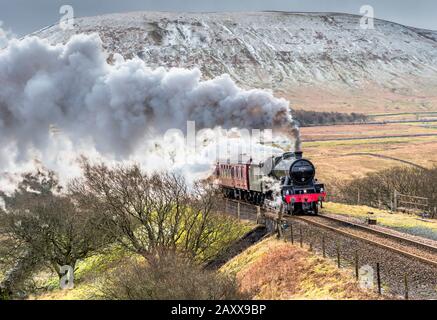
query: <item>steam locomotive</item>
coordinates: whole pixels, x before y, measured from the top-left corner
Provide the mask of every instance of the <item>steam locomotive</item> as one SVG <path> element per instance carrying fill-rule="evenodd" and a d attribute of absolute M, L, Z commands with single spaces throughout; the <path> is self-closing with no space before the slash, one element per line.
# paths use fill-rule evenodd
<path fill-rule="evenodd" d="M 225 197 L 244 201 L 276 210 L 283 210 L 282 212 L 289 215 L 308 214 L 317 215 L 319 210 L 326 198 L 325 186 L 315 179 L 315 166 L 308 160 L 302 158 L 303 152 L 287 152 L 279 156 L 273 156 L 260 163 L 256 163 L 251 159 L 245 163 L 241 161 L 232 164 L 230 160 L 224 161 L 218 161 L 215 170 L 215 175 L 219 185 Z"/>

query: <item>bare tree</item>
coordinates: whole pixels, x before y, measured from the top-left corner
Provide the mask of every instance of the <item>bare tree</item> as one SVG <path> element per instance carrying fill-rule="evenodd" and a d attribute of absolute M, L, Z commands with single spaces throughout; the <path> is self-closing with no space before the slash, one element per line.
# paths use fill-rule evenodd
<path fill-rule="evenodd" d="M 0 195 L 5 204 L 5 208 L 0 211 L 0 222 L 4 239 L 15 242 L 13 254 L 18 261 L 24 257 L 26 261 L 33 260 L 48 264 L 61 276 L 60 267 L 66 265 L 75 267 L 77 260 L 86 258 L 104 248 L 112 240 L 99 225 L 104 224 L 104 217 L 90 210 L 79 209 L 70 196 L 62 193 L 55 175 L 51 172 L 38 172 L 34 174 L 25 174 L 22 181 L 15 192 L 9 196 L 3 193 Z M 15 278 L 13 282 L 18 282 Z"/>
<path fill-rule="evenodd" d="M 236 239 L 229 234 L 224 234 L 230 230 L 235 230 L 236 221 L 215 214 L 215 191 L 213 187 L 206 185 L 196 184 L 191 191 L 182 177 L 172 173 L 164 173 L 146 174 L 136 165 L 111 168 L 104 164 L 92 165 L 85 161 L 83 163 L 84 179 L 74 181 L 69 187 L 75 199 L 83 206 L 100 212 L 107 217 L 108 224 L 107 229 L 127 248 L 146 257 L 158 252 L 163 248 L 170 250 L 181 250 L 189 253 L 203 260 L 209 259 L 214 253 L 208 248 L 213 248 L 220 243 L 220 247 L 227 244 Z"/>
<path fill-rule="evenodd" d="M 437 167 L 429 169 L 402 167 L 396 167 L 372 173 L 363 178 L 353 180 L 344 184 L 340 184 L 336 186 L 341 201 L 353 204 L 357 203 L 357 194 L 360 193 L 360 203 L 373 206 L 380 204 L 390 209 L 392 203 L 394 190 L 409 195 L 429 198 L 430 207 L 437 207 Z"/>

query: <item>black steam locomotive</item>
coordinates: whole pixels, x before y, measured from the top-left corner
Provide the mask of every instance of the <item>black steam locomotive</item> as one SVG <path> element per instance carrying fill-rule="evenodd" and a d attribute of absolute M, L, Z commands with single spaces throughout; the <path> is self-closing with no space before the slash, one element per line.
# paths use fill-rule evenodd
<path fill-rule="evenodd" d="M 302 158 L 302 152 L 289 152 L 279 156 L 273 156 L 260 163 L 253 163 L 252 158 L 246 163 L 239 162 L 234 164 L 229 161 L 217 162 L 215 174 L 219 184 L 223 192 L 226 197 L 245 201 L 277 210 L 282 210 L 286 214 L 294 215 L 299 214 L 318 214 L 319 207 L 326 198 L 326 193 L 324 185 L 318 182 L 315 178 L 316 171 L 314 165 L 308 160 Z"/>

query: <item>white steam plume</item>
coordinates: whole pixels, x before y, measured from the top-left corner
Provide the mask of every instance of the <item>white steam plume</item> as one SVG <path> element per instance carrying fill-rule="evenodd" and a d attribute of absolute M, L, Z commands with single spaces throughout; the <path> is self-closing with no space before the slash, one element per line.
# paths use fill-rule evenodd
<path fill-rule="evenodd" d="M 1 171 L 12 171 L 19 166 L 26 167 L 36 158 L 45 166 L 71 174 L 72 155 L 82 154 L 113 160 L 133 160 L 148 164 L 157 155 L 151 144 L 169 129 L 185 129 L 187 120 L 195 121 L 197 129 L 222 127 L 220 128 L 274 129 L 289 133 L 297 132 L 286 100 L 274 98 L 271 92 L 260 90 L 241 90 L 227 74 L 208 81 L 202 81 L 199 69 L 149 69 L 141 59 L 124 60 L 120 55 L 114 55 L 114 63 L 108 63 L 108 55 L 103 50 L 99 35 L 77 35 L 64 45 L 51 45 L 44 40 L 34 37 L 10 41 L 5 49 L 0 51 L 0 157 Z"/>

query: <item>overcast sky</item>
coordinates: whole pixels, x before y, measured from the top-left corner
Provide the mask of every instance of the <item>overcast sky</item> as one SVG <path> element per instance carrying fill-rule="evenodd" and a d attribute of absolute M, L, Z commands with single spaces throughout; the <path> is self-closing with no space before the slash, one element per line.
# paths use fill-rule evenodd
<path fill-rule="evenodd" d="M 39 29 L 45 26 L 50 25 L 59 20 L 59 8 L 63 5 L 68 4 L 73 6 L 75 16 L 80 17 L 108 13 L 147 10 L 156 11 L 251 11 L 274 10 L 292 11 L 343 12 L 358 14 L 361 6 L 368 4 L 374 6 L 376 18 L 381 18 L 412 26 L 437 30 L 437 0 L 299 0 L 171 0 L 33 0 L 0 0 L 0 18 L 5 29 L 11 29 L 15 34 L 20 36 Z"/>

